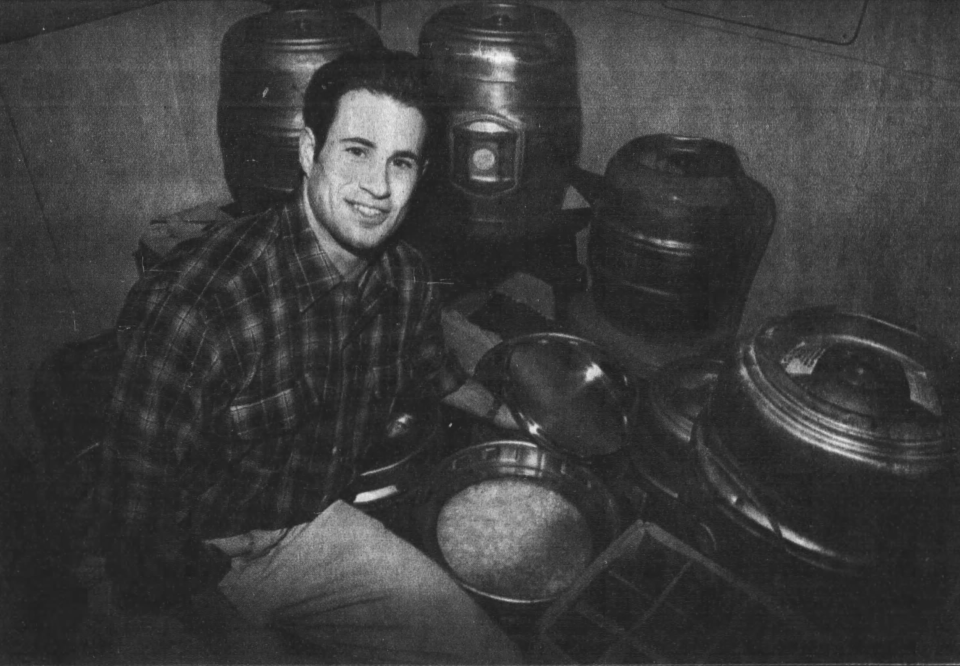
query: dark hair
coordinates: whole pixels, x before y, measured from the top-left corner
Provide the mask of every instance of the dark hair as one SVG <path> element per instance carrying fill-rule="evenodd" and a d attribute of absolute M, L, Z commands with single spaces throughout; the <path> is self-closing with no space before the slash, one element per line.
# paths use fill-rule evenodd
<path fill-rule="evenodd" d="M 424 61 L 408 52 L 377 49 L 372 51 L 352 52 L 346 53 L 319 68 L 312 77 L 304 94 L 303 113 L 304 125 L 314 132 L 317 155 L 325 143 L 329 129 L 336 117 L 341 99 L 347 93 L 356 90 L 364 90 L 389 97 L 420 112 L 427 122 L 427 143 L 424 148 L 428 155 L 435 122 L 433 117 L 435 105 L 431 99 Z"/>

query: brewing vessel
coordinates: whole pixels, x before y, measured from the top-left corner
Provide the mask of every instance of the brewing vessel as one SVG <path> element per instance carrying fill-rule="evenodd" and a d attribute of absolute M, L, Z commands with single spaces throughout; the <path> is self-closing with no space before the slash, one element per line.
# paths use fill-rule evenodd
<path fill-rule="evenodd" d="M 736 333 L 749 288 L 772 231 L 774 216 L 773 199 L 764 187 L 747 176 L 733 147 L 712 139 L 662 134 L 639 137 L 622 146 L 609 161 L 594 207 L 588 253 L 592 293 L 603 316 L 627 332 L 669 336 L 672 341 Z"/>
<path fill-rule="evenodd" d="M 296 188 L 300 175 L 298 143 L 303 123 L 302 110 L 303 96 L 312 74 L 324 64 L 349 51 L 371 49 L 382 45 L 376 30 L 357 16 L 320 6 L 316 9 L 279 9 L 247 17 L 234 24 L 224 36 L 221 47 L 220 94 L 218 108 L 218 129 L 226 181 L 233 197 L 245 213 L 254 212 L 282 198 Z"/>
<path fill-rule="evenodd" d="M 478 243 L 490 246 L 543 235 L 556 225 L 556 214 L 562 205 L 569 173 L 579 153 L 581 130 L 581 110 L 578 94 L 575 43 L 571 30 L 554 11 L 520 2 L 486 2 L 456 5 L 440 10 L 427 21 L 420 34 L 420 54 L 428 60 L 435 92 L 441 97 L 443 112 L 436 203 L 429 216 L 433 234 L 442 234 L 455 248 L 475 250 Z"/>
<path fill-rule="evenodd" d="M 757 333 L 739 344 L 734 362 L 724 367 L 706 407 L 695 422 L 693 439 L 706 494 L 732 532 L 742 535 L 744 556 L 754 565 L 767 559 L 788 571 L 780 576 L 801 588 L 803 598 L 838 625 L 883 641 L 917 627 L 955 575 L 958 429 L 958 385 L 955 355 L 935 339 L 884 319 L 830 308 L 812 308 L 769 320 Z"/>

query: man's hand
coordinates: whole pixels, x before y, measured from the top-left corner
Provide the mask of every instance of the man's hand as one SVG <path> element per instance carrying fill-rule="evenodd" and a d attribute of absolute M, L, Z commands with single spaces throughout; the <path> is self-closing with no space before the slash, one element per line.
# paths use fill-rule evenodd
<path fill-rule="evenodd" d="M 122 606 L 132 610 L 171 610 L 183 607 L 189 603 L 190 597 L 206 587 L 216 585 L 230 568 L 230 558 L 217 548 L 195 539 L 185 541 L 168 536 L 159 538 L 151 535 L 117 540 L 108 561 L 108 571 L 119 590 Z"/>

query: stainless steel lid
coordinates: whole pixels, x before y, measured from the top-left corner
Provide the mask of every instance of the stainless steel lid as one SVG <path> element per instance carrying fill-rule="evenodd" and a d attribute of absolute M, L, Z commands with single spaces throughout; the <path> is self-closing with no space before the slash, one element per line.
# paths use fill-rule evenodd
<path fill-rule="evenodd" d="M 612 453 L 628 445 L 639 402 L 639 393 L 634 383 L 611 357 L 594 343 L 578 337 L 559 333 L 539 333 L 506 340 L 487 352 L 477 365 L 475 376 L 501 401 L 509 407 L 517 421 L 533 440 L 546 448 L 574 455 L 581 458 Z"/>
<path fill-rule="evenodd" d="M 772 418 L 810 445 L 826 453 L 877 468 L 899 476 L 919 476 L 953 462 L 957 453 L 957 380 L 948 369 L 955 364 L 950 350 L 936 341 L 917 332 L 866 314 L 843 312 L 829 308 L 813 308 L 772 320 L 742 347 L 739 360 L 741 381 L 755 401 L 764 405 Z"/>

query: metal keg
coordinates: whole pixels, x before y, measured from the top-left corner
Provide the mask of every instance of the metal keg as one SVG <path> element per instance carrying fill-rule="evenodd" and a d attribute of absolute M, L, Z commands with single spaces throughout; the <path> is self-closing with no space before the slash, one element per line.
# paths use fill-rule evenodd
<path fill-rule="evenodd" d="M 754 274 L 768 242 L 774 222 L 774 202 L 766 189 L 745 174 L 735 148 L 712 139 L 661 134 L 640 137 L 625 144 L 609 161 L 594 209 L 589 239 L 588 262 L 591 274 L 591 290 L 604 317 L 628 332 L 691 337 L 736 333 Z"/>
<path fill-rule="evenodd" d="M 569 174 L 577 158 L 580 146 L 581 120 L 574 35 L 554 11 L 518 2 L 484 2 L 456 5 L 442 9 L 429 19 L 420 33 L 420 54 L 429 61 L 433 84 L 444 105 L 438 191 L 427 221 L 453 245 L 470 255 L 479 243 L 504 245 L 519 239 L 541 236 L 557 225 L 556 215 L 562 205 Z"/>
<path fill-rule="evenodd" d="M 276 10 L 247 17 L 234 24 L 224 36 L 221 47 L 220 95 L 218 109 L 218 129 L 227 184 L 234 199 L 246 214 L 262 209 L 294 190 L 299 182 L 298 140 L 303 126 L 302 110 L 303 96 L 312 75 L 319 67 L 346 52 L 380 47 L 382 43 L 376 29 L 354 15 L 329 8 Z"/>
<path fill-rule="evenodd" d="M 754 335 L 739 343 L 734 362 L 724 367 L 708 403 L 696 421 L 692 437 L 707 501 L 741 542 L 740 550 L 750 569 L 762 562 L 777 562 L 787 580 L 821 617 L 830 617 L 832 623 L 883 641 L 920 623 L 957 573 L 958 448 L 960 444 L 960 391 L 955 354 L 933 338 L 880 318 L 828 308 L 814 308 L 771 319 Z"/>

